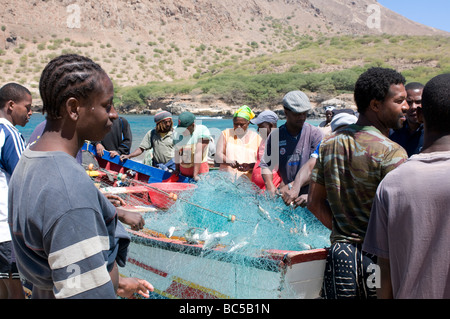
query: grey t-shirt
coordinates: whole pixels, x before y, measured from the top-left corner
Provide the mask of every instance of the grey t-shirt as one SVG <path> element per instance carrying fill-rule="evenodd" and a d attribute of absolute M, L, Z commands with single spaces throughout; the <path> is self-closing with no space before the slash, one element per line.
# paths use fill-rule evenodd
<path fill-rule="evenodd" d="M 174 134 L 173 130 L 170 131 L 162 137 L 155 129 L 147 132 L 140 144 L 139 147 L 144 150 L 148 150 L 153 149 L 153 157 L 155 162 L 161 164 L 165 164 L 174 158 L 175 153 L 173 136 Z"/>
<path fill-rule="evenodd" d="M 394 298 L 401 299 L 450 299 L 450 202 L 449 198 L 450 190 L 450 152 L 435 153 L 414 155 L 406 162 L 388 174 L 381 183 L 378 188 L 371 214 L 368 228 L 363 247 L 365 251 L 390 260 L 391 276 Z"/>
<path fill-rule="evenodd" d="M 115 298 L 115 292 L 109 274 L 117 254 L 117 242 L 115 234 L 118 221 L 115 207 L 98 190 L 83 169 L 74 158 L 63 152 L 36 152 L 26 149 L 22 156 L 10 181 L 9 200 L 11 204 L 9 210 L 9 221 L 12 226 L 13 243 L 19 270 L 24 277 L 33 284 L 33 297 L 43 296 L 61 298 Z"/>

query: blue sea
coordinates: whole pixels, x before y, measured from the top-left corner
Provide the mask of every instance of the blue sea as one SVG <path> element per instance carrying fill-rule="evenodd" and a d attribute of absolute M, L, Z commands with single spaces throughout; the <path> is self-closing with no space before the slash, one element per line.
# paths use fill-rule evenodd
<path fill-rule="evenodd" d="M 133 136 L 132 151 L 134 151 L 140 144 L 146 133 L 150 130 L 154 129 L 155 127 L 154 117 L 147 115 L 120 115 L 129 121 Z M 196 123 L 204 125 L 209 128 L 216 141 L 221 131 L 234 126 L 231 118 L 210 117 L 202 116 L 197 116 Z M 40 113 L 34 113 L 31 118 L 29 123 L 24 127 L 18 127 L 19 131 L 23 134 L 27 142 L 36 126 L 40 123 L 45 120 L 45 116 Z M 321 122 L 321 120 L 317 120 L 308 120 L 309 123 L 316 126 Z M 178 121 L 178 116 L 173 116 L 174 124 L 175 126 Z M 278 123 L 279 126 L 285 123 L 285 120 L 279 120 Z M 258 128 L 254 125 L 250 125 L 250 129 L 256 130 Z M 141 160 L 139 156 L 136 160 Z"/>

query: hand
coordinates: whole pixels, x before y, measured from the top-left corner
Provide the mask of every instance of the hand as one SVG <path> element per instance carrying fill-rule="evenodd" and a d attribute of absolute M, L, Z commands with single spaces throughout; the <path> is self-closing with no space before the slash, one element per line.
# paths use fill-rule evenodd
<path fill-rule="evenodd" d="M 270 198 L 273 199 L 278 195 L 279 195 L 278 189 L 273 185 L 267 185 L 266 189 L 266 193 L 268 193 Z"/>
<path fill-rule="evenodd" d="M 104 146 L 100 143 L 99 142 L 96 146 L 97 155 L 98 153 L 101 156 L 105 155 L 104 154 L 104 150 L 105 150 Z"/>
<path fill-rule="evenodd" d="M 282 198 L 286 205 L 288 206 L 294 203 L 294 202 L 298 196 L 298 192 L 297 192 L 293 189 L 289 189 L 289 186 L 286 185 L 282 187 L 280 191 L 281 195 Z"/>
<path fill-rule="evenodd" d="M 141 213 L 137 212 L 130 211 L 122 209 L 118 209 L 118 216 L 120 221 L 130 226 L 132 230 L 138 231 L 142 229 L 143 229 L 144 225 L 145 225 L 145 221 Z"/>
<path fill-rule="evenodd" d="M 251 165 L 247 163 L 242 163 L 244 164 L 238 164 L 238 167 L 237 167 L 239 171 L 243 172 L 247 172 L 251 170 L 252 169 L 252 165 Z"/>
<path fill-rule="evenodd" d="M 129 155 L 122 154 L 124 155 L 120 155 L 120 159 L 121 161 L 125 161 L 125 160 L 129 159 Z"/>
<path fill-rule="evenodd" d="M 119 154 L 117 151 L 116 151 L 110 151 L 110 157 L 113 158 L 120 155 Z"/>
<path fill-rule="evenodd" d="M 105 195 L 110 202 L 116 207 L 123 206 L 126 204 L 124 200 L 119 196 L 111 194 L 105 194 Z"/>
<path fill-rule="evenodd" d="M 118 296 L 125 298 L 129 298 L 133 297 L 133 294 L 136 293 L 145 298 L 149 298 L 149 291 L 154 292 L 154 287 L 150 283 L 145 280 L 136 278 L 128 277 L 119 277 L 119 284 L 118 288 L 116 292 Z"/>
<path fill-rule="evenodd" d="M 302 194 L 304 195 L 301 195 L 295 199 L 294 204 L 296 208 L 299 207 L 305 208 L 307 205 L 308 195 L 306 194 Z"/>
<path fill-rule="evenodd" d="M 200 176 L 196 175 L 197 176 L 193 176 L 192 179 L 196 182 L 200 181 L 201 177 L 200 179 Z"/>
<path fill-rule="evenodd" d="M 234 162 L 227 164 L 234 169 L 238 168 L 239 164 L 235 161 Z"/>

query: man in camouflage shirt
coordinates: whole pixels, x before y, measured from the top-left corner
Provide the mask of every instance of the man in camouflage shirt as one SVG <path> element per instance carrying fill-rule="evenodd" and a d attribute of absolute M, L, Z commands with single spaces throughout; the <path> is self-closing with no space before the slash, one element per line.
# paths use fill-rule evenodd
<path fill-rule="evenodd" d="M 375 257 L 361 251 L 361 246 L 364 240 L 373 201 L 378 185 L 386 174 L 404 162 L 408 157 L 406 151 L 396 143 L 388 139 L 389 129 L 401 127 L 406 119 L 405 114 L 408 107 L 406 100 L 405 80 L 402 75 L 393 70 L 381 68 L 372 68 L 360 76 L 355 86 L 355 99 L 360 115 L 357 123 L 343 128 L 323 140 L 319 152 L 319 157 L 312 173 L 308 204 L 309 210 L 326 226 L 331 230 L 331 246 L 328 255 L 324 278 L 323 297 L 331 299 L 342 298 L 376 298 L 376 289 L 366 281 L 371 274 L 369 265 L 376 264 Z"/>

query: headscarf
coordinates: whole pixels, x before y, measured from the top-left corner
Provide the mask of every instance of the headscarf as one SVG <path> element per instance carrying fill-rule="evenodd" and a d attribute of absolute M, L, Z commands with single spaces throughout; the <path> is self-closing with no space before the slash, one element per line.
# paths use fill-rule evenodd
<path fill-rule="evenodd" d="M 246 105 L 243 105 L 245 106 L 241 106 L 234 114 L 234 117 L 240 117 L 245 119 L 249 121 L 255 117 L 255 115 L 251 109 Z"/>

